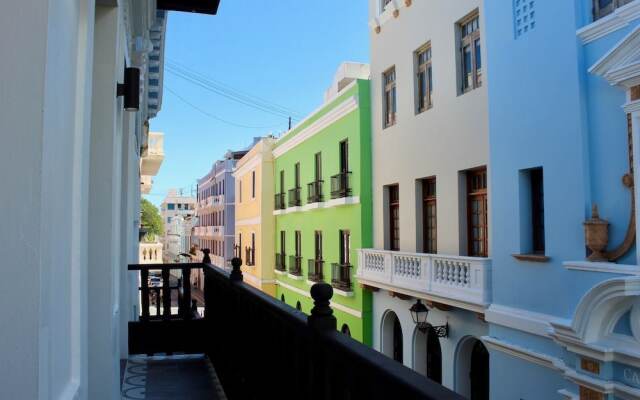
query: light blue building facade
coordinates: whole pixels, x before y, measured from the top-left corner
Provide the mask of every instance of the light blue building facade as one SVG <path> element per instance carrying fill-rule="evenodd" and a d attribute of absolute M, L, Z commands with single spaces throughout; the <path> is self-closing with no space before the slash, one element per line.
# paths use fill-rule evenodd
<path fill-rule="evenodd" d="M 635 185 L 632 172 L 638 170 L 640 113 L 640 0 L 515 0 L 507 1 L 487 0 L 484 6 L 487 54 L 489 114 L 490 250 L 492 261 L 492 301 L 484 316 L 490 332 L 482 338 L 490 353 L 490 399 L 640 399 L 640 269 L 637 257 Z M 591 215 L 595 204 L 600 215 Z M 589 231 L 590 240 L 587 244 L 585 230 Z"/>

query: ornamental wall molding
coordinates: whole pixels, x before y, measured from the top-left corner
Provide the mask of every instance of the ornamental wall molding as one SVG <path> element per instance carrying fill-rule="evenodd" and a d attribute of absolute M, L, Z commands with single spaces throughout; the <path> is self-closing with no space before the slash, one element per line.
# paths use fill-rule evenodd
<path fill-rule="evenodd" d="M 615 10 L 609 15 L 591 23 L 577 31 L 577 36 L 581 39 L 584 44 L 590 43 L 628 25 L 634 20 L 640 17 L 640 0 L 637 0 L 622 7 L 620 7 Z"/>

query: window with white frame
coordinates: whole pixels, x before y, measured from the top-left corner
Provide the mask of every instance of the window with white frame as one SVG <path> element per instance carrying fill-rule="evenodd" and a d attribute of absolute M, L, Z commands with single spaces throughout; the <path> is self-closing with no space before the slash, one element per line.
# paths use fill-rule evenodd
<path fill-rule="evenodd" d="M 593 0 L 593 19 L 594 21 L 613 13 L 614 10 L 625 5 L 629 3 L 634 0 Z"/>
<path fill-rule="evenodd" d="M 433 88 L 432 69 L 431 59 L 432 55 L 431 45 L 428 43 L 415 52 L 416 66 L 416 78 L 417 112 L 419 113 L 426 110 L 432 106 L 432 92 Z"/>
<path fill-rule="evenodd" d="M 480 35 L 479 14 L 476 10 L 458 22 L 458 26 L 460 41 L 459 45 L 460 59 L 460 69 L 461 93 L 465 93 L 482 86 L 482 69 L 481 48 Z"/>
<path fill-rule="evenodd" d="M 383 74 L 384 92 L 384 102 L 383 106 L 384 112 L 384 128 L 394 125 L 396 121 L 396 112 L 397 108 L 396 97 L 396 78 L 395 67 L 392 67 Z"/>

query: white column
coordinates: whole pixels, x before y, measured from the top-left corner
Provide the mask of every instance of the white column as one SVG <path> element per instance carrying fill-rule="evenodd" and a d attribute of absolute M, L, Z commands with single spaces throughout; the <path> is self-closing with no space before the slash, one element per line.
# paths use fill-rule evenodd
<path fill-rule="evenodd" d="M 120 43 L 121 37 L 118 8 L 97 5 L 95 22 L 91 144 L 89 200 L 88 255 L 89 274 L 88 281 L 88 337 L 89 385 L 88 398 L 97 400 L 119 398 L 119 361 L 120 357 L 119 336 L 119 318 L 120 248 L 122 239 L 120 230 L 121 204 L 122 102 L 116 98 L 116 85 L 118 79 L 122 80 L 124 53 Z"/>
<path fill-rule="evenodd" d="M 636 259 L 637 265 L 640 265 L 640 100 L 633 106 L 627 106 L 626 109 L 631 113 L 632 127 L 633 155 L 634 184 L 636 227 Z"/>

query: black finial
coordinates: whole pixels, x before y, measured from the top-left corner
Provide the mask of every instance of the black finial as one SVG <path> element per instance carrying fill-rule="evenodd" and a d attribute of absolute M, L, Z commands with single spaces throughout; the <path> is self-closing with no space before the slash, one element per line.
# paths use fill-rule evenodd
<path fill-rule="evenodd" d="M 333 295 L 333 290 L 332 286 L 326 283 L 316 283 L 311 287 L 310 294 L 314 301 L 314 306 L 311 311 L 311 314 L 308 318 L 308 324 L 313 328 L 322 330 L 329 329 L 335 330 L 337 326 L 336 318 L 333 315 L 333 311 L 330 306 L 330 301 Z"/>
<path fill-rule="evenodd" d="M 243 279 L 241 268 L 240 268 L 242 264 L 242 260 L 238 257 L 234 257 L 231 261 L 232 269 L 230 276 L 231 281 L 242 281 Z"/>
<path fill-rule="evenodd" d="M 210 254 L 210 250 L 206 248 L 204 249 L 202 249 L 202 251 L 204 255 L 202 262 L 205 264 L 211 264 L 211 260 L 209 254 Z"/>

